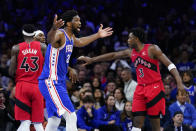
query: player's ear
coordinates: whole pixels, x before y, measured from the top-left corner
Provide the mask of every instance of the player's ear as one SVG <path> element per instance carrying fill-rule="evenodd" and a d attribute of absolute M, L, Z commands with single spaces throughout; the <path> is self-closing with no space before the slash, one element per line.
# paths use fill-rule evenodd
<path fill-rule="evenodd" d="M 71 27 L 71 22 L 67 22 L 66 25 L 66 26 Z"/>

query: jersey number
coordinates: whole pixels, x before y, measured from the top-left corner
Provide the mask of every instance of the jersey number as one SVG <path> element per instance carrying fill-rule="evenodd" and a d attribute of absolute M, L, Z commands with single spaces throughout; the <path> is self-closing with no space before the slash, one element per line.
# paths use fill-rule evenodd
<path fill-rule="evenodd" d="M 144 77 L 143 68 L 140 68 L 139 71 L 140 72 L 139 76 L 140 78 Z"/>
<path fill-rule="evenodd" d="M 26 63 L 28 57 L 24 57 L 24 58 L 20 67 L 20 69 L 25 69 L 25 72 L 28 72 L 29 71 L 29 67 L 31 71 L 34 72 L 38 70 L 39 68 L 39 66 L 37 62 L 39 58 L 37 57 L 30 57 L 30 59 L 31 59 L 34 66 L 35 67 L 30 67 L 28 63 Z"/>
<path fill-rule="evenodd" d="M 69 63 L 70 57 L 72 55 L 68 54 L 67 56 L 66 63 Z"/>

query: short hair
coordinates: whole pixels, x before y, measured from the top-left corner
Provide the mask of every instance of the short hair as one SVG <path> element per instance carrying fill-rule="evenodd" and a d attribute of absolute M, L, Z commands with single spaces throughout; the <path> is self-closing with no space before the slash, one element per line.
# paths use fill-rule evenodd
<path fill-rule="evenodd" d="M 174 118 L 177 114 L 182 114 L 183 116 L 183 112 L 181 111 L 176 111 L 173 115 Z"/>
<path fill-rule="evenodd" d="M 141 28 L 134 28 L 131 30 L 131 34 L 132 32 L 134 36 L 138 38 L 141 42 L 145 42 L 145 33 L 143 29 Z"/>
<path fill-rule="evenodd" d="M 24 26 L 23 24 L 22 30 L 23 30 L 28 33 L 34 33 L 36 30 L 35 26 L 32 24 L 25 24 Z"/>
<path fill-rule="evenodd" d="M 181 89 L 178 89 L 177 92 L 176 96 L 180 95 L 179 94 L 180 91 L 182 96 L 183 95 L 185 94 L 186 95 L 189 93 L 184 89 L 185 90 Z"/>
<path fill-rule="evenodd" d="M 78 13 L 78 12 L 74 10 L 69 10 L 67 11 L 61 15 L 61 19 L 65 22 L 65 27 L 66 25 L 66 23 L 72 21 L 73 17 L 79 14 Z"/>
<path fill-rule="evenodd" d="M 83 99 L 83 103 L 94 103 L 95 101 L 93 97 L 94 96 L 87 96 Z"/>

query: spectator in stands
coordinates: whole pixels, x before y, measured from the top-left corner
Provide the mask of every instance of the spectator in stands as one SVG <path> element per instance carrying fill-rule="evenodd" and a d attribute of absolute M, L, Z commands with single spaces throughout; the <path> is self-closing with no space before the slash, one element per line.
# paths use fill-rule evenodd
<path fill-rule="evenodd" d="M 121 77 L 124 83 L 124 91 L 126 99 L 131 102 L 133 99 L 133 95 L 137 85 L 137 82 L 136 81 L 132 79 L 131 70 L 129 68 L 125 68 L 121 73 Z"/>
<path fill-rule="evenodd" d="M 82 87 L 86 81 L 87 79 L 87 75 L 85 71 L 84 70 L 80 70 L 78 73 L 78 83 L 77 84 L 78 88 L 82 88 Z"/>
<path fill-rule="evenodd" d="M 133 116 L 132 115 L 132 103 L 130 101 L 126 101 L 125 104 L 123 111 L 120 115 L 120 124 L 123 130 L 124 131 L 131 131 L 132 129 Z"/>
<path fill-rule="evenodd" d="M 6 91 L 2 89 L 0 89 L 0 130 L 3 131 L 9 131 L 16 130 L 19 125 L 19 122 L 17 126 L 17 123 L 14 118 L 14 106 L 11 106 L 9 101 L 9 97 Z"/>
<path fill-rule="evenodd" d="M 103 69 L 101 64 L 100 63 L 96 63 L 94 66 L 93 71 L 92 79 L 95 77 L 100 79 L 101 81 L 101 82 L 103 89 L 104 90 L 106 82 L 106 78 L 104 74 L 106 73 L 103 73 Z"/>
<path fill-rule="evenodd" d="M 185 90 L 178 90 L 177 93 L 177 97 L 176 95 L 177 101 L 169 106 L 169 109 L 171 118 L 173 117 L 175 112 L 178 111 L 182 111 L 184 115 L 184 119 L 183 123 L 187 125 L 189 125 L 189 127 L 193 129 L 194 128 L 196 128 L 196 111 L 194 106 L 193 105 L 186 102 L 187 98 L 187 94 L 189 93 Z"/>
<path fill-rule="evenodd" d="M 184 124 L 183 123 L 184 117 L 182 112 L 180 111 L 176 111 L 173 115 L 172 120 L 174 121 L 172 123 L 165 128 L 164 129 L 163 131 L 191 131 L 191 128 L 188 126 Z"/>
<path fill-rule="evenodd" d="M 180 56 L 181 59 L 179 63 L 177 63 L 176 67 L 177 67 L 179 71 L 196 70 L 195 69 L 195 64 L 194 63 L 190 61 L 189 56 L 189 55 L 188 51 L 184 49 L 184 50 L 181 51 L 181 58 Z"/>
<path fill-rule="evenodd" d="M 122 88 L 116 88 L 114 91 L 115 102 L 115 106 L 117 110 L 122 111 L 123 111 L 125 103 L 125 96 Z"/>
<path fill-rule="evenodd" d="M 98 110 L 98 119 L 97 117 L 98 121 L 99 129 L 102 131 L 110 131 L 108 130 L 115 131 L 120 131 L 119 127 L 120 125 L 120 121 L 119 116 L 120 118 L 120 113 L 115 107 L 115 100 L 114 96 L 110 94 L 111 95 L 108 95 L 105 99 L 105 101 L 106 105 L 105 105 L 99 109 Z"/>
<path fill-rule="evenodd" d="M 98 89 L 102 89 L 101 84 L 101 82 L 99 78 L 94 77 L 92 80 L 92 88 L 93 90 Z"/>
<path fill-rule="evenodd" d="M 79 129 L 77 130 L 81 131 L 79 130 L 84 131 L 82 130 L 89 131 L 93 131 L 93 130 L 98 128 L 97 119 L 97 114 L 98 116 L 97 110 L 93 107 L 94 103 L 94 98 L 91 96 L 86 96 L 83 100 L 83 105 L 77 112 L 77 125 Z"/>
<path fill-rule="evenodd" d="M 2 54 L 0 60 L 0 67 L 1 81 L 0 80 L 2 87 L 6 89 L 8 86 L 9 81 L 10 77 L 8 72 L 9 66 L 7 65 L 8 61 L 8 55 L 6 54 Z"/>
<path fill-rule="evenodd" d="M 196 86 L 194 84 L 193 79 L 193 75 L 191 71 L 190 70 L 182 72 L 182 76 L 181 74 L 183 83 L 185 86 L 184 87 L 187 92 L 188 92 L 191 103 L 191 104 L 195 105 L 196 104 L 195 101 L 196 93 L 195 95 L 196 90 Z"/>
<path fill-rule="evenodd" d="M 115 89 L 116 89 L 116 85 L 114 81 L 109 81 L 106 86 L 105 92 L 105 96 L 110 95 L 108 94 L 113 94 Z"/>
<path fill-rule="evenodd" d="M 105 104 L 104 99 L 104 94 L 102 90 L 97 88 L 97 89 L 94 90 L 94 94 L 95 102 L 94 106 L 97 110 L 98 109 L 104 105 Z"/>

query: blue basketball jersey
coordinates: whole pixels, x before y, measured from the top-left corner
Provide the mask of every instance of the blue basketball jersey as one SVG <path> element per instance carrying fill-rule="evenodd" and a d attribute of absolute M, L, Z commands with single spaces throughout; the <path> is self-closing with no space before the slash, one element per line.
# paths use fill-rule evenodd
<path fill-rule="evenodd" d="M 66 33 L 63 29 L 59 29 L 63 32 L 64 32 L 65 38 L 65 43 L 62 47 L 58 48 L 55 48 L 51 46 L 51 44 L 48 45 L 47 50 L 45 56 L 45 61 L 43 69 L 41 74 L 39 78 L 39 80 L 47 79 L 56 80 L 66 80 L 66 75 L 68 70 L 69 62 L 72 53 L 73 47 L 73 39 L 70 39 Z"/>
<path fill-rule="evenodd" d="M 191 86 L 187 88 L 186 86 L 185 89 L 189 94 L 189 97 L 191 101 L 191 104 L 195 104 L 195 87 L 196 86 L 192 85 Z"/>

